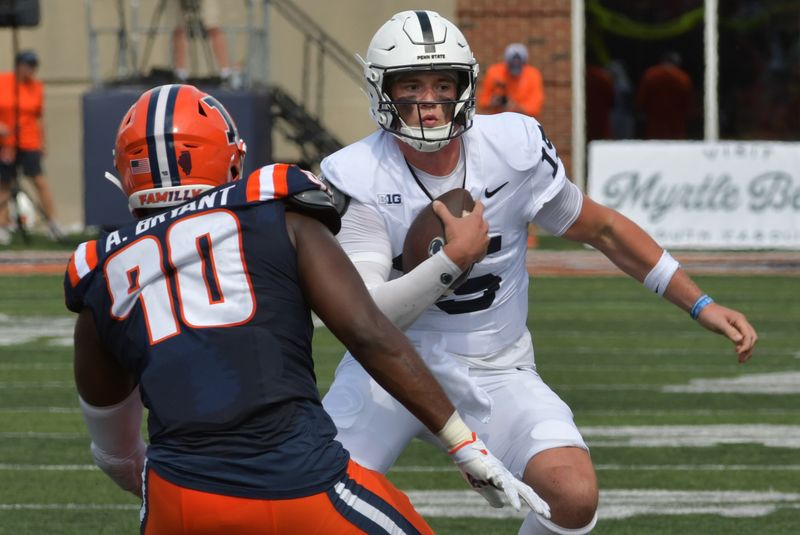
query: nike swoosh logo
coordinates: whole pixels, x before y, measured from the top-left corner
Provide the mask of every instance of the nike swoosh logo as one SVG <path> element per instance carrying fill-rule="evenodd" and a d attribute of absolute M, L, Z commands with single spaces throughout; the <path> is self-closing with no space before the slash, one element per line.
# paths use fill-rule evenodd
<path fill-rule="evenodd" d="M 490 191 L 488 188 L 485 191 L 485 198 L 489 198 L 493 196 L 497 193 L 509 183 L 507 180 L 506 182 L 501 185 L 495 189 Z"/>

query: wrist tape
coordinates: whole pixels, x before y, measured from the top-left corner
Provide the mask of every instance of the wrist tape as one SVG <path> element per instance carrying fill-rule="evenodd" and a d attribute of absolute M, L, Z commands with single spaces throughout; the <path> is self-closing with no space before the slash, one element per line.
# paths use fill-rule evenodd
<path fill-rule="evenodd" d="M 439 440 L 445 447 L 449 454 L 451 453 L 462 445 L 474 441 L 474 434 L 463 421 L 456 410 L 446 422 L 444 426 L 436 435 Z"/>

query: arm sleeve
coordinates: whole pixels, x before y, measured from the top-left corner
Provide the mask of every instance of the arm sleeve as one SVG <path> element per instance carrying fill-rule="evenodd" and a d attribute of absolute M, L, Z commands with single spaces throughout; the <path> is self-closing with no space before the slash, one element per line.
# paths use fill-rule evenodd
<path fill-rule="evenodd" d="M 563 188 L 551 199 L 545 203 L 533 219 L 534 223 L 555 236 L 560 236 L 570 228 L 577 218 L 580 213 L 583 202 L 583 194 L 576 184 L 570 181 L 566 181 Z"/>
<path fill-rule="evenodd" d="M 405 330 L 429 307 L 448 291 L 450 282 L 458 278 L 463 271 L 441 251 L 422 263 L 409 273 L 389 281 L 392 263 L 391 248 L 383 219 L 375 211 L 359 202 L 353 200 L 343 218 L 342 229 L 337 237 L 361 276 L 380 310 L 401 330 Z"/>
<path fill-rule="evenodd" d="M 138 387 L 136 387 L 127 398 L 115 405 L 104 407 L 99 407 L 91 405 L 79 397 L 80 407 L 92 441 L 90 449 L 97 466 L 121 488 L 141 496 L 142 476 L 146 447 L 140 432 L 142 421 L 143 407 Z"/>

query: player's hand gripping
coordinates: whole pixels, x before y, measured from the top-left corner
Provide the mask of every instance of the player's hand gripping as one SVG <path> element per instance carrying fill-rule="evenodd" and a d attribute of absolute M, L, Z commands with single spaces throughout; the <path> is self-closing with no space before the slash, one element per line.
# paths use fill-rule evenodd
<path fill-rule="evenodd" d="M 485 444 L 463 422 L 455 412 L 445 426 L 437 435 L 448 448 L 448 453 L 460 470 L 469 485 L 486 499 L 491 506 L 497 508 L 503 507 L 506 499 L 518 512 L 521 507 L 521 497 L 532 510 L 546 518 L 550 518 L 550 509 L 548 504 L 543 500 L 527 485 L 513 476 L 498 459 L 489 452 Z"/>
<path fill-rule="evenodd" d="M 467 269 L 484 258 L 488 249 L 489 239 L 488 233 L 489 227 L 483 216 L 484 206 L 480 201 L 476 202 L 472 212 L 464 212 L 460 218 L 451 214 L 447 207 L 441 201 L 434 201 L 432 207 L 435 213 L 441 220 L 444 226 L 446 243 L 444 247 L 445 255 L 462 269 Z"/>

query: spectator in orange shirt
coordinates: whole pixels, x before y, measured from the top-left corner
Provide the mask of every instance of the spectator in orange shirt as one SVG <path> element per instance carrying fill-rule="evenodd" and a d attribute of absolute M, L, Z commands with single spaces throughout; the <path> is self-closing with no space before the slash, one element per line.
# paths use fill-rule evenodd
<path fill-rule="evenodd" d="M 38 56 L 34 51 L 20 51 L 15 58 L 15 72 L 0 73 L 0 245 L 11 240 L 8 230 L 10 224 L 9 213 L 9 200 L 12 187 L 17 179 L 17 170 L 21 166 L 24 176 L 32 179 L 40 200 L 43 211 L 48 220 L 52 222 L 54 214 L 54 202 L 49 186 L 42 169 L 42 158 L 44 147 L 41 119 L 43 114 L 44 90 L 42 82 L 35 78 L 36 71 L 38 67 Z"/>
<path fill-rule="evenodd" d="M 491 65 L 484 76 L 477 103 L 479 113 L 492 114 L 507 111 L 516 112 L 531 116 L 538 116 L 541 111 L 545 96 L 542 76 L 539 70 L 528 63 L 528 50 L 522 43 L 512 43 L 507 46 L 504 55 L 505 61 Z"/>
<path fill-rule="evenodd" d="M 586 68 L 585 88 L 586 100 L 586 131 L 587 141 L 612 138 L 611 119 L 611 111 L 615 100 L 613 80 L 609 72 L 604 68 L 595 63 L 589 62 Z"/>
<path fill-rule="evenodd" d="M 687 139 L 687 123 L 694 110 L 694 88 L 691 78 L 681 67 L 681 57 L 675 52 L 667 52 L 662 57 L 661 62 L 644 71 L 637 91 L 636 102 L 645 122 L 644 137 L 648 139 Z"/>
<path fill-rule="evenodd" d="M 541 110 L 545 99 L 543 79 L 539 70 L 528 63 L 528 50 L 522 43 L 512 43 L 506 47 L 504 55 L 504 62 L 495 63 L 488 68 L 481 85 L 477 100 L 477 112 L 487 114 L 494 114 L 504 112 L 515 112 L 531 116 L 538 116 Z M 528 248 L 535 248 L 538 244 L 538 238 L 534 225 L 530 223 L 528 231 Z"/>

